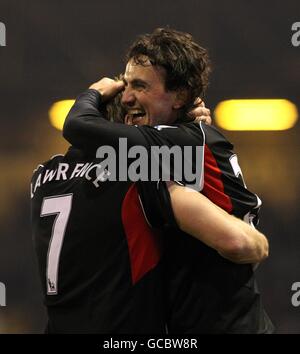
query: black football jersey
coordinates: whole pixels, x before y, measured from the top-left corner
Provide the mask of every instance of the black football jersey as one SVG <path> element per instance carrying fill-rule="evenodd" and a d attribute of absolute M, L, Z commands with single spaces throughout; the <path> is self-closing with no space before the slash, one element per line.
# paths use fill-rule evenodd
<path fill-rule="evenodd" d="M 233 263 L 220 256 L 218 252 L 179 230 L 174 219 L 166 186 L 161 183 L 152 186 L 152 198 L 144 201 L 144 209 L 150 223 L 154 226 L 165 226 L 164 239 L 164 245 L 165 249 L 164 258 L 165 284 L 167 284 L 168 324 L 168 333 L 225 333 L 272 333 L 274 328 L 262 305 L 261 298 L 255 279 L 252 265 L 242 265 Z M 199 133 L 198 140 L 203 142 L 204 150 L 201 192 L 223 209 L 253 225 L 258 224 L 258 214 L 261 202 L 258 196 L 249 191 L 246 187 L 236 154 L 232 151 L 233 147 L 216 128 L 200 123 L 200 127 L 195 124 L 185 124 L 185 127 L 178 126 L 178 130 L 183 128 L 189 134 Z M 148 193 L 141 184 L 139 188 L 143 202 Z M 164 134 L 174 136 L 177 130 L 164 128 Z M 179 133 L 174 142 L 178 143 L 180 139 Z M 156 213 L 160 210 L 165 212 Z"/>
<path fill-rule="evenodd" d="M 44 163 L 35 170 L 31 184 L 32 226 L 33 238 L 37 255 L 45 303 L 48 313 L 48 333 L 164 333 L 165 325 L 161 276 L 161 239 L 146 222 L 138 196 L 137 187 L 132 183 L 103 181 L 96 172 L 100 160 L 85 154 L 81 150 L 71 147 L 65 155 L 59 155 Z"/>
<path fill-rule="evenodd" d="M 261 298 L 255 279 L 252 265 L 247 264 L 243 265 L 233 263 L 220 256 L 218 252 L 179 230 L 173 216 L 169 198 L 165 184 L 152 184 L 152 199 L 146 198 L 148 191 L 139 183 L 139 190 L 147 217 L 152 226 L 165 227 L 164 238 L 164 267 L 168 310 L 168 333 L 272 333 L 274 328 L 262 305 Z M 237 156 L 233 151 L 233 147 L 216 128 L 202 124 L 187 123 L 176 127 L 160 127 L 160 140 L 163 136 L 169 144 L 184 144 L 187 139 L 183 134 L 190 136 L 190 144 L 196 141 L 203 145 L 203 152 L 200 185 L 200 189 L 202 193 L 221 208 L 253 225 L 258 225 L 258 214 L 261 202 L 258 196 L 249 191 L 246 187 Z M 146 127 L 140 127 L 154 145 L 159 140 L 151 137 L 158 135 L 155 131 Z M 185 181 L 181 180 L 182 184 L 189 185 Z"/>
<path fill-rule="evenodd" d="M 147 198 L 148 190 L 144 190 L 146 183 L 139 183 L 138 186 L 144 209 L 148 220 L 152 226 L 166 227 L 164 234 L 164 269 L 168 309 L 168 328 L 170 333 L 272 333 L 273 327 L 262 306 L 261 297 L 256 284 L 252 265 L 237 265 L 223 258 L 214 250 L 176 228 L 167 192 L 163 183 L 151 183 L 151 198 Z M 186 123 L 173 126 L 159 126 L 155 127 L 143 126 L 135 127 L 112 123 L 105 120 L 99 111 L 102 105 L 100 94 L 94 90 L 89 90 L 79 96 L 67 118 L 64 129 L 64 136 L 74 145 L 94 153 L 98 146 L 109 144 L 117 150 L 120 138 L 126 137 L 128 146 L 141 145 L 150 150 L 152 146 L 192 146 L 195 152 L 189 162 L 197 173 L 197 178 L 191 182 L 182 176 L 180 180 L 173 174 L 170 178 L 200 191 L 216 204 L 228 212 L 253 224 L 257 223 L 259 210 L 261 203 L 260 199 L 246 188 L 236 154 L 233 151 L 233 147 L 221 133 L 215 128 L 204 124 Z"/>

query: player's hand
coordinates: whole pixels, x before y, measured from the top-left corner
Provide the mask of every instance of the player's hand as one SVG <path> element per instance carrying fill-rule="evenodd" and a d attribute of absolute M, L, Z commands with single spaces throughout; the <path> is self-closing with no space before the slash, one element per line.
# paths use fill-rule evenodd
<path fill-rule="evenodd" d="M 211 125 L 212 123 L 212 119 L 210 115 L 210 109 L 206 108 L 204 102 L 198 96 L 195 101 L 193 107 L 189 112 L 188 115 L 192 118 L 193 118 L 195 123 L 199 123 L 201 121 L 205 123 L 206 124 Z"/>
<path fill-rule="evenodd" d="M 97 90 L 101 94 L 103 102 L 107 101 L 112 98 L 118 93 L 123 90 L 125 85 L 123 81 L 121 80 L 115 80 L 108 78 L 105 77 L 90 86 L 91 87 L 88 88 Z"/>

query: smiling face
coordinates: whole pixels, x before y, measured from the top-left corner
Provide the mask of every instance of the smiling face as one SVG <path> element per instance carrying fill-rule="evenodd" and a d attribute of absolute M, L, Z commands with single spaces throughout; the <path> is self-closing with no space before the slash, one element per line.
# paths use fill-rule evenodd
<path fill-rule="evenodd" d="M 135 63 L 132 59 L 127 64 L 124 77 L 125 85 L 125 89 L 122 96 L 122 103 L 128 112 L 125 118 L 125 123 L 131 125 L 149 125 L 154 126 L 160 124 L 172 124 L 177 118 L 179 110 L 183 104 L 179 98 L 176 91 L 165 91 L 165 69 L 161 67 L 152 65 L 146 57 L 143 65 Z"/>

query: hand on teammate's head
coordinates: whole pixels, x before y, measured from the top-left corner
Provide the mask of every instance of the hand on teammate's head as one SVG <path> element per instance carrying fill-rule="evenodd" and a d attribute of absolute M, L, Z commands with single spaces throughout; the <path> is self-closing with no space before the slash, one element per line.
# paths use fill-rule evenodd
<path fill-rule="evenodd" d="M 101 95 L 102 97 L 102 101 L 105 102 L 111 99 L 117 95 L 118 93 L 124 89 L 125 85 L 123 80 L 116 80 L 105 77 L 104 77 L 90 86 L 91 87 L 88 88 L 97 90 Z"/>

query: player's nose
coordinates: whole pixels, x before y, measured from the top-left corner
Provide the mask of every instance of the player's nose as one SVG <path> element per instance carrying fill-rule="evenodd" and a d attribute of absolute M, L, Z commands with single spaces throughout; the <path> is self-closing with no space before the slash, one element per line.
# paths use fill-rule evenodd
<path fill-rule="evenodd" d="M 134 105 L 135 101 L 135 96 L 133 90 L 131 89 L 127 86 L 124 90 L 122 94 L 122 98 L 121 101 L 124 106 L 130 106 Z"/>

